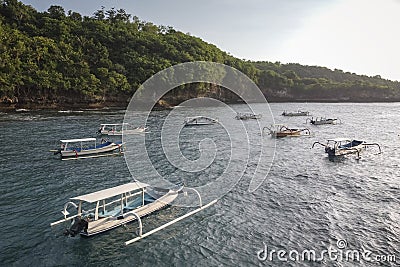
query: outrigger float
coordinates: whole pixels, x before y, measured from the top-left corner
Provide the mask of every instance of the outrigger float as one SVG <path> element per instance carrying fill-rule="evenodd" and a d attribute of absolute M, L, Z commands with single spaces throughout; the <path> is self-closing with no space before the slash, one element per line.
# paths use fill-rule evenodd
<path fill-rule="evenodd" d="M 341 120 L 336 118 L 324 118 L 322 117 L 318 118 L 318 117 L 314 119 L 314 118 L 309 119 L 309 117 L 306 121 L 306 123 L 309 122 L 314 125 L 334 124 L 341 123 Z"/>
<path fill-rule="evenodd" d="M 300 110 L 296 112 L 290 112 L 284 111 L 282 114 L 282 116 L 308 116 L 311 114 L 307 111 L 300 111 Z"/>
<path fill-rule="evenodd" d="M 137 241 L 202 210 L 216 203 L 217 199 L 203 206 L 201 197 L 197 190 L 181 186 L 171 189 L 167 189 L 151 187 L 148 184 L 136 181 L 107 189 L 71 198 L 64 206 L 62 212 L 64 218 L 49 225 L 52 226 L 67 222 L 71 222 L 71 226 L 64 231 L 64 235 L 69 236 L 74 236 L 79 235 L 89 237 L 118 227 L 137 220 L 139 227 L 139 236 L 124 243 L 127 245 Z M 194 191 L 199 196 L 199 208 L 192 211 L 165 224 L 146 233 L 143 233 L 143 226 L 141 218 L 168 206 L 177 198 L 179 193 L 187 194 L 189 189 Z M 72 208 L 76 213 L 71 216 L 68 210 Z"/>
<path fill-rule="evenodd" d="M 89 158 L 106 156 L 113 155 L 122 154 L 123 152 L 122 142 L 112 142 L 104 140 L 104 139 L 99 142 L 98 143 L 96 138 L 84 138 L 80 139 L 76 139 L 60 140 L 62 146 L 58 149 L 50 150 L 50 152 L 54 152 L 54 155 L 60 154 L 62 160 L 84 158 Z"/>
<path fill-rule="evenodd" d="M 148 133 L 145 131 L 149 128 L 143 126 L 134 128 L 132 127 L 127 123 L 123 123 L 119 124 L 101 124 L 99 129 L 97 133 L 100 135 L 117 136 L 121 136 L 124 134 L 135 134 Z"/>
<path fill-rule="evenodd" d="M 197 126 L 206 125 L 210 125 L 218 123 L 218 120 L 213 118 L 211 118 L 204 116 L 196 116 L 194 117 L 187 117 L 184 122 L 184 125 L 187 126 Z"/>
<path fill-rule="evenodd" d="M 273 137 L 280 138 L 289 136 L 292 137 L 305 136 L 309 136 L 310 134 L 310 130 L 306 128 L 302 129 L 288 128 L 287 126 L 280 124 L 274 124 L 276 125 L 272 125 L 269 127 L 264 127 L 263 130 L 267 129 L 269 134 Z"/>
<path fill-rule="evenodd" d="M 334 139 L 328 139 L 326 144 L 321 143 L 317 141 L 313 143 L 312 148 L 317 144 L 322 145 L 325 149 L 325 151 L 328 155 L 329 160 L 333 161 L 334 159 L 342 157 L 350 154 L 354 154 L 358 157 L 355 159 L 360 159 L 360 152 L 370 146 L 376 146 L 379 150 L 378 154 L 382 153 L 381 150 L 380 145 L 376 143 L 367 143 L 364 141 L 358 140 L 354 140 L 347 138 L 336 138 Z"/>
<path fill-rule="evenodd" d="M 261 119 L 262 115 L 262 114 L 246 113 L 239 113 L 239 111 L 235 117 L 236 119 L 241 120 L 257 119 Z"/>

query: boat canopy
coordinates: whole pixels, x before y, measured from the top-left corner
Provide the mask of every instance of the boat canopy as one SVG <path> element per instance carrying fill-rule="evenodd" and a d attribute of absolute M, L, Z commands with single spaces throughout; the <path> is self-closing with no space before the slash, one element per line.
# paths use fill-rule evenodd
<path fill-rule="evenodd" d="M 60 141 L 64 143 L 79 142 L 94 141 L 96 141 L 96 138 L 83 138 L 81 139 L 76 139 L 60 140 Z"/>
<path fill-rule="evenodd" d="M 99 124 L 102 126 L 115 126 L 128 125 L 128 123 L 121 123 L 117 124 Z"/>
<path fill-rule="evenodd" d="M 71 200 L 85 201 L 86 202 L 92 203 L 109 198 L 128 192 L 148 187 L 149 185 L 145 183 L 139 182 L 132 182 L 134 183 L 129 183 L 122 185 L 95 192 L 88 194 L 75 197 L 71 198 Z"/>
<path fill-rule="evenodd" d="M 274 129 L 279 130 L 282 128 L 288 128 L 286 125 L 282 124 L 272 124 L 268 127 L 266 127 L 267 129 L 272 130 Z"/>
<path fill-rule="evenodd" d="M 209 117 L 203 116 L 195 116 L 193 117 L 187 117 L 185 121 L 187 123 L 198 121 L 216 122 L 217 122 L 217 120 Z"/>

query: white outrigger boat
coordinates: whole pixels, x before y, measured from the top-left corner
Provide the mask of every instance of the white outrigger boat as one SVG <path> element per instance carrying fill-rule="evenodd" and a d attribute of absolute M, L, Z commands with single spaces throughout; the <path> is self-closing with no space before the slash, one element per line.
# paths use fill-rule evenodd
<path fill-rule="evenodd" d="M 202 201 L 199 193 L 194 188 L 187 188 L 194 190 L 199 197 L 200 207 L 157 228 L 145 233 L 142 232 L 142 222 L 141 218 L 154 212 L 164 208 L 172 203 L 181 192 L 185 193 L 184 187 L 180 186 L 173 189 L 166 189 L 150 187 L 148 184 L 136 181 L 107 189 L 71 198 L 64 206 L 62 212 L 64 218 L 49 225 L 53 226 L 66 222 L 71 222 L 71 226 L 65 230 L 64 234 L 68 236 L 80 235 L 89 237 L 107 231 L 134 221 L 138 221 L 139 229 L 139 236 L 124 243 L 127 245 L 133 243 L 166 227 L 214 204 L 217 200 L 212 201 L 206 205 L 202 205 Z M 71 206 L 76 213 L 71 216 L 69 210 Z"/>
<path fill-rule="evenodd" d="M 262 114 L 246 113 L 239 113 L 239 111 L 235 117 L 236 119 L 240 120 L 257 119 L 261 119 L 262 115 Z"/>
<path fill-rule="evenodd" d="M 310 130 L 306 128 L 302 129 L 288 128 L 287 126 L 280 124 L 276 124 L 268 127 L 267 126 L 263 128 L 263 130 L 267 129 L 269 134 L 273 137 L 280 138 L 290 136 L 290 137 L 309 136 L 310 134 Z"/>
<path fill-rule="evenodd" d="M 309 116 L 309 112 L 307 111 L 300 111 L 300 110 L 296 112 L 290 112 L 284 111 L 282 114 L 282 116 Z"/>
<path fill-rule="evenodd" d="M 360 159 L 360 152 L 370 146 L 376 146 L 379 150 L 379 154 L 381 153 L 381 149 L 378 143 L 367 143 L 364 141 L 358 140 L 354 140 L 347 138 L 335 138 L 333 139 L 328 139 L 326 144 L 321 143 L 317 141 L 313 143 L 312 148 L 317 144 L 318 144 L 324 147 L 329 159 L 331 161 L 337 158 L 342 157 L 346 155 L 353 154 L 357 155 L 357 159 Z"/>
<path fill-rule="evenodd" d="M 333 124 L 341 123 L 340 119 L 334 118 L 335 119 L 330 118 L 326 118 L 322 117 L 318 118 L 317 116 L 317 118 L 313 119 L 315 118 L 307 119 L 306 122 L 307 124 L 308 120 L 311 124 L 316 125 Z"/>
<path fill-rule="evenodd" d="M 49 150 L 54 153 L 54 155 L 60 154 L 62 159 L 72 159 L 83 158 L 96 157 L 109 155 L 122 154 L 122 142 L 112 142 L 104 140 L 98 143 L 96 138 L 83 138 L 81 139 L 72 139 L 60 140 L 61 144 L 61 148 L 54 150 Z"/>
<path fill-rule="evenodd" d="M 187 117 L 184 122 L 185 126 L 195 126 L 206 125 L 210 125 L 218 123 L 218 120 L 204 116 L 197 116 L 193 117 Z"/>
<path fill-rule="evenodd" d="M 97 133 L 101 135 L 116 136 L 122 136 L 122 134 L 135 134 L 146 133 L 147 127 L 141 126 L 143 127 L 139 127 L 133 128 L 127 123 L 123 123 L 119 124 L 101 124 L 99 129 Z"/>

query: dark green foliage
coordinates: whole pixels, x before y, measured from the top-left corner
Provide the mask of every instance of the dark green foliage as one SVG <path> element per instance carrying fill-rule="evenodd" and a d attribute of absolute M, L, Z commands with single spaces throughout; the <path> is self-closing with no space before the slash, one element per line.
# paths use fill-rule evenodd
<path fill-rule="evenodd" d="M 382 79 L 379 75 L 371 77 L 342 71 L 337 69 L 331 70 L 325 67 L 313 66 L 306 66 L 292 63 L 286 64 L 267 62 L 254 62 L 254 66 L 261 71 L 259 79 L 259 87 L 266 92 L 269 91 L 272 98 L 287 98 L 293 100 L 309 100 L 313 101 L 324 100 L 330 100 L 339 101 L 343 100 L 354 101 L 400 101 L 400 82 Z"/>
<path fill-rule="evenodd" d="M 41 13 L 15 0 L 1 0 L 0 5 L 0 96 L 3 100 L 34 101 L 42 100 L 56 103 L 62 98 L 68 98 L 72 101 L 106 101 L 110 99 L 127 99 L 147 78 L 163 69 L 179 63 L 198 60 L 219 62 L 236 61 L 238 69 L 247 69 L 252 74 L 257 71 L 252 64 L 239 61 L 216 47 L 199 39 L 177 31 L 170 27 L 159 26 L 143 21 L 126 13 L 123 9 L 97 10 L 91 18 L 72 11 L 66 12 L 61 6 L 51 6 L 47 11 Z M 208 90 L 207 86 L 201 85 L 198 90 L 202 94 Z"/>
<path fill-rule="evenodd" d="M 38 102 L 48 103 L 77 102 L 88 103 L 121 100 L 125 101 L 144 81 L 159 71 L 179 63 L 193 61 L 209 61 L 227 64 L 243 72 L 259 86 L 269 100 L 292 99 L 290 100 L 335 98 L 342 99 L 367 99 L 372 97 L 376 99 L 400 98 L 400 83 L 382 79 L 378 76 L 368 77 L 320 67 L 264 62 L 250 62 L 235 58 L 196 37 L 175 30 L 171 27 L 159 26 L 140 20 L 136 17 L 126 13 L 123 9 L 97 10 L 91 18 L 72 11 L 65 12 L 62 6 L 52 6 L 45 12 L 38 12 L 33 8 L 15 0 L 0 0 L 0 97 L 3 102 L 15 103 Z M 217 97 L 229 101 L 236 101 L 238 97 L 226 92 L 214 84 L 183 85 L 170 94 L 170 101 L 177 102 L 196 96 L 208 96 Z"/>

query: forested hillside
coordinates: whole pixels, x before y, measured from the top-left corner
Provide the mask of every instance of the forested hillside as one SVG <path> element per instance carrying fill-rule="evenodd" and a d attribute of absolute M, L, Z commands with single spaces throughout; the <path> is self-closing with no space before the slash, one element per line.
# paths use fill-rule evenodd
<path fill-rule="evenodd" d="M 52 6 L 45 12 L 38 12 L 33 8 L 15 0 L 0 0 L 0 99 L 3 106 L 34 106 L 56 107 L 78 105 L 126 105 L 129 98 L 141 84 L 152 75 L 163 69 L 179 63 L 193 61 L 209 61 L 227 64 L 242 71 L 258 84 L 268 99 L 273 101 L 332 100 L 375 101 L 394 101 L 400 99 L 400 83 L 382 79 L 378 76 L 368 77 L 320 67 L 303 66 L 298 64 L 283 64 L 267 62 L 251 62 L 238 59 L 199 38 L 180 32 L 169 26 L 158 26 L 126 13 L 124 9 L 98 10 L 91 17 L 85 16 L 73 11 L 66 11 L 60 6 Z M 172 104 L 194 96 L 212 96 L 222 98 L 226 101 L 237 101 L 237 97 L 211 85 L 190 85 L 169 95 L 164 99 Z M 215 94 L 216 89 L 220 94 Z"/>
<path fill-rule="evenodd" d="M 258 78 L 258 85 L 266 92 L 270 89 L 270 94 L 278 100 L 286 99 L 300 101 L 304 100 L 311 101 L 400 101 L 400 83 L 396 81 L 391 81 L 381 78 L 379 75 L 371 77 L 363 75 L 357 75 L 354 73 L 344 72 L 338 69 L 332 70 L 325 67 L 313 66 L 306 66 L 298 64 L 285 64 L 266 62 L 255 62 L 254 64 L 260 72 Z"/>

